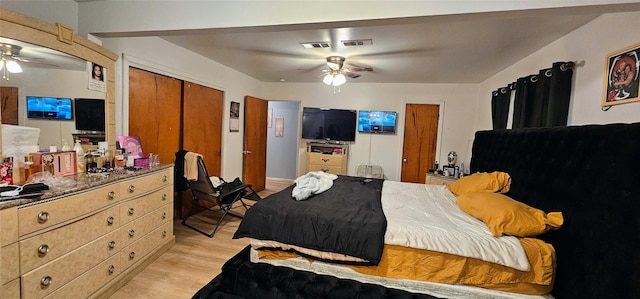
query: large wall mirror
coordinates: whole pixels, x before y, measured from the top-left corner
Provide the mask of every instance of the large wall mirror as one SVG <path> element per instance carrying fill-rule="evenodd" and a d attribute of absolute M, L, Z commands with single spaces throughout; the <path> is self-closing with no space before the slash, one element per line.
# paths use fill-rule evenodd
<path fill-rule="evenodd" d="M 5 119 L 8 107 L 0 107 L 3 111 L 3 123 L 14 123 L 20 126 L 40 128 L 39 148 L 47 148 L 51 145 L 63 146 L 63 139 L 73 146 L 73 134 L 91 132 L 91 130 L 77 130 L 76 125 L 76 117 L 73 111 L 67 116 L 61 115 L 56 119 L 44 117 L 40 120 L 36 117 L 28 117 L 27 106 L 27 97 L 39 97 L 60 98 L 64 108 L 66 99 L 70 99 L 72 111 L 75 107 L 76 99 L 105 99 L 105 117 L 104 126 L 105 138 L 110 150 L 115 150 L 115 116 L 114 77 L 113 70 L 117 55 L 94 43 L 76 34 L 64 25 L 54 25 L 4 9 L 0 9 L 0 46 L 5 48 L 5 58 L 7 53 L 13 51 L 17 54 L 14 59 L 22 69 L 22 73 L 11 73 L 6 66 L 0 69 L 0 87 L 7 88 L 2 90 L 17 90 L 18 106 L 12 114 L 15 119 Z M 94 63 L 103 67 L 106 74 L 102 79 L 104 88 L 96 88 L 96 83 L 90 87 L 91 73 L 87 68 Z M 13 47 L 11 51 L 6 51 L 6 47 Z"/>

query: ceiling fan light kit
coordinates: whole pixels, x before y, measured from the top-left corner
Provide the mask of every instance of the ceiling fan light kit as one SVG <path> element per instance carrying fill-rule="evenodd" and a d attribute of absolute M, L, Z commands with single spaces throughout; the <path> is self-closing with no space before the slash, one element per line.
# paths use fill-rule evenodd
<path fill-rule="evenodd" d="M 373 71 L 373 69 L 369 67 L 359 67 L 351 69 L 349 68 L 343 68 L 345 60 L 345 57 L 339 56 L 330 56 L 326 58 L 326 63 L 330 70 L 325 70 L 325 75 L 323 79 L 324 83 L 331 86 L 337 87 L 345 83 L 346 83 L 346 76 L 353 78 L 357 78 L 361 76 L 353 72 L 366 71 Z"/>
<path fill-rule="evenodd" d="M 9 80 L 9 73 L 20 73 L 23 71 L 20 65 L 14 60 L 13 56 L 18 55 L 22 47 L 10 44 L 0 43 L 0 71 L 2 71 L 3 79 Z"/>

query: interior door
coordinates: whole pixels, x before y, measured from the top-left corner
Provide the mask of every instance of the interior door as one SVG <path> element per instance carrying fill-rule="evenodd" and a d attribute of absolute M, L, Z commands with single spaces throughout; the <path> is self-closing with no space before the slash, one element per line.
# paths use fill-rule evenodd
<path fill-rule="evenodd" d="M 189 82 L 184 82 L 183 105 L 183 121 L 182 148 L 202 155 L 208 172 L 210 176 L 221 176 L 221 144 L 222 140 L 223 92 L 219 90 Z"/>
<path fill-rule="evenodd" d="M 253 189 L 257 192 L 265 189 L 266 179 L 266 156 L 267 134 L 267 121 L 268 101 L 249 96 L 245 96 L 244 129 L 243 173 L 243 182 L 252 184 Z"/>
<path fill-rule="evenodd" d="M 145 156 L 151 153 L 159 155 L 161 163 L 173 163 L 175 159 L 175 154 L 180 148 L 182 85 L 183 81 L 135 68 L 129 68 L 129 135 L 140 137 Z M 175 195 L 174 208 L 174 218 L 178 219 L 182 217 L 184 209 L 183 204 L 183 193 Z"/>
<path fill-rule="evenodd" d="M 401 181 L 406 182 L 425 183 L 425 177 L 428 170 L 433 167 L 435 161 L 438 127 L 439 109 L 439 105 L 421 104 L 407 104 L 405 114 L 404 133 L 402 163 L 401 176 Z"/>
<path fill-rule="evenodd" d="M 18 87 L 0 87 L 0 104 L 1 118 L 2 124 L 18 125 Z"/>
<path fill-rule="evenodd" d="M 140 137 L 143 150 L 146 156 L 150 153 L 158 154 L 162 163 L 172 163 L 175 158 L 175 152 L 180 149 L 180 126 L 182 82 L 173 78 L 134 68 L 129 68 L 129 135 Z"/>

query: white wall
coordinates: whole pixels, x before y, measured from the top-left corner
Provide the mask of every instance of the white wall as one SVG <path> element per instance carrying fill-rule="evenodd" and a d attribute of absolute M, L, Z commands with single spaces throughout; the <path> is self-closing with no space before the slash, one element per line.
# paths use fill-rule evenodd
<path fill-rule="evenodd" d="M 612 106 L 608 111 L 602 111 L 601 102 L 606 71 L 605 62 L 607 55 L 640 42 L 640 12 L 606 14 L 600 17 L 529 56 L 485 81 L 479 84 L 478 107 L 476 125 L 476 129 L 491 129 L 491 116 L 490 111 L 491 91 L 524 76 L 535 73 L 540 69 L 550 67 L 554 61 L 576 61 L 579 66 L 574 69 L 574 84 L 568 121 L 569 125 L 599 124 L 614 123 L 627 123 L 640 121 L 640 102 Z"/>
<path fill-rule="evenodd" d="M 220 90 L 224 92 L 224 111 L 229 111 L 231 101 L 241 102 L 240 124 L 244 123 L 243 115 L 244 99 L 246 95 L 260 97 L 260 85 L 258 81 L 223 65 L 181 48 L 160 38 L 152 37 L 144 38 L 121 38 L 103 39 L 103 46 L 122 55 L 116 64 L 116 135 L 128 135 L 128 67 L 131 66 L 179 79 L 188 81 Z M 241 124 L 239 132 L 229 132 L 229 113 L 223 113 L 222 160 L 222 178 L 242 177 L 243 126 Z M 160 157 L 162 163 L 173 163 L 175 157 Z"/>
<path fill-rule="evenodd" d="M 76 133 L 74 121 L 40 120 L 26 118 L 26 96 L 41 96 L 71 98 L 96 98 L 105 99 L 105 93 L 94 91 L 87 89 L 89 77 L 85 71 L 57 70 L 53 69 L 41 69 L 25 68 L 23 73 L 17 74 L 10 74 L 10 81 L 0 80 L 0 86 L 18 87 L 19 108 L 18 115 L 19 125 L 40 128 L 40 133 L 39 144 L 41 149 L 49 149 L 49 145 L 56 145 L 59 149 L 63 146 L 62 139 L 66 140 L 72 148 L 73 145 L 73 139 L 71 134 Z"/>
<path fill-rule="evenodd" d="M 78 2 L 71 0 L 58 0 L 54 1 L 38 0 L 0 0 L 0 7 L 33 17 L 52 24 L 60 23 L 72 28 L 76 31 L 78 31 Z"/>
<path fill-rule="evenodd" d="M 457 151 L 460 162 L 466 162 L 469 158 L 470 137 L 474 131 L 473 122 L 475 118 L 477 91 L 476 85 L 468 84 L 373 84 L 348 82 L 341 87 L 340 92 L 334 93 L 333 88 L 322 83 L 264 83 L 263 98 L 270 100 L 297 100 L 301 102 L 301 107 L 320 107 L 362 110 L 389 110 L 398 112 L 398 133 L 394 135 L 376 135 L 356 133 L 356 142 L 350 146 L 350 153 L 348 157 L 348 175 L 355 175 L 357 165 L 370 163 L 382 166 L 386 177 L 393 180 L 400 180 L 405 111 L 405 103 L 437 104 L 443 106 L 441 133 L 438 137 L 441 143 L 437 150 L 437 161 L 446 161 L 446 154 L 450 151 Z M 305 167 L 304 153 L 307 145 L 301 142 L 298 157 L 299 165 L 298 173 L 303 175 Z"/>

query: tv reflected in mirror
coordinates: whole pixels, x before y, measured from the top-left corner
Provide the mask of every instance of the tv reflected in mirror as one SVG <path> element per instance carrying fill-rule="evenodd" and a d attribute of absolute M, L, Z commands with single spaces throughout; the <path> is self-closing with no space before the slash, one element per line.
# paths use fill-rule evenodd
<path fill-rule="evenodd" d="M 101 132 L 105 132 L 105 104 L 104 99 L 75 98 L 75 117 L 76 115 L 75 124 L 76 130 L 82 131 Z"/>
<path fill-rule="evenodd" d="M 73 120 L 73 107 L 71 98 L 46 97 L 36 96 L 27 96 L 26 98 L 27 106 L 26 104 L 27 118 L 32 119 L 62 120 Z"/>

